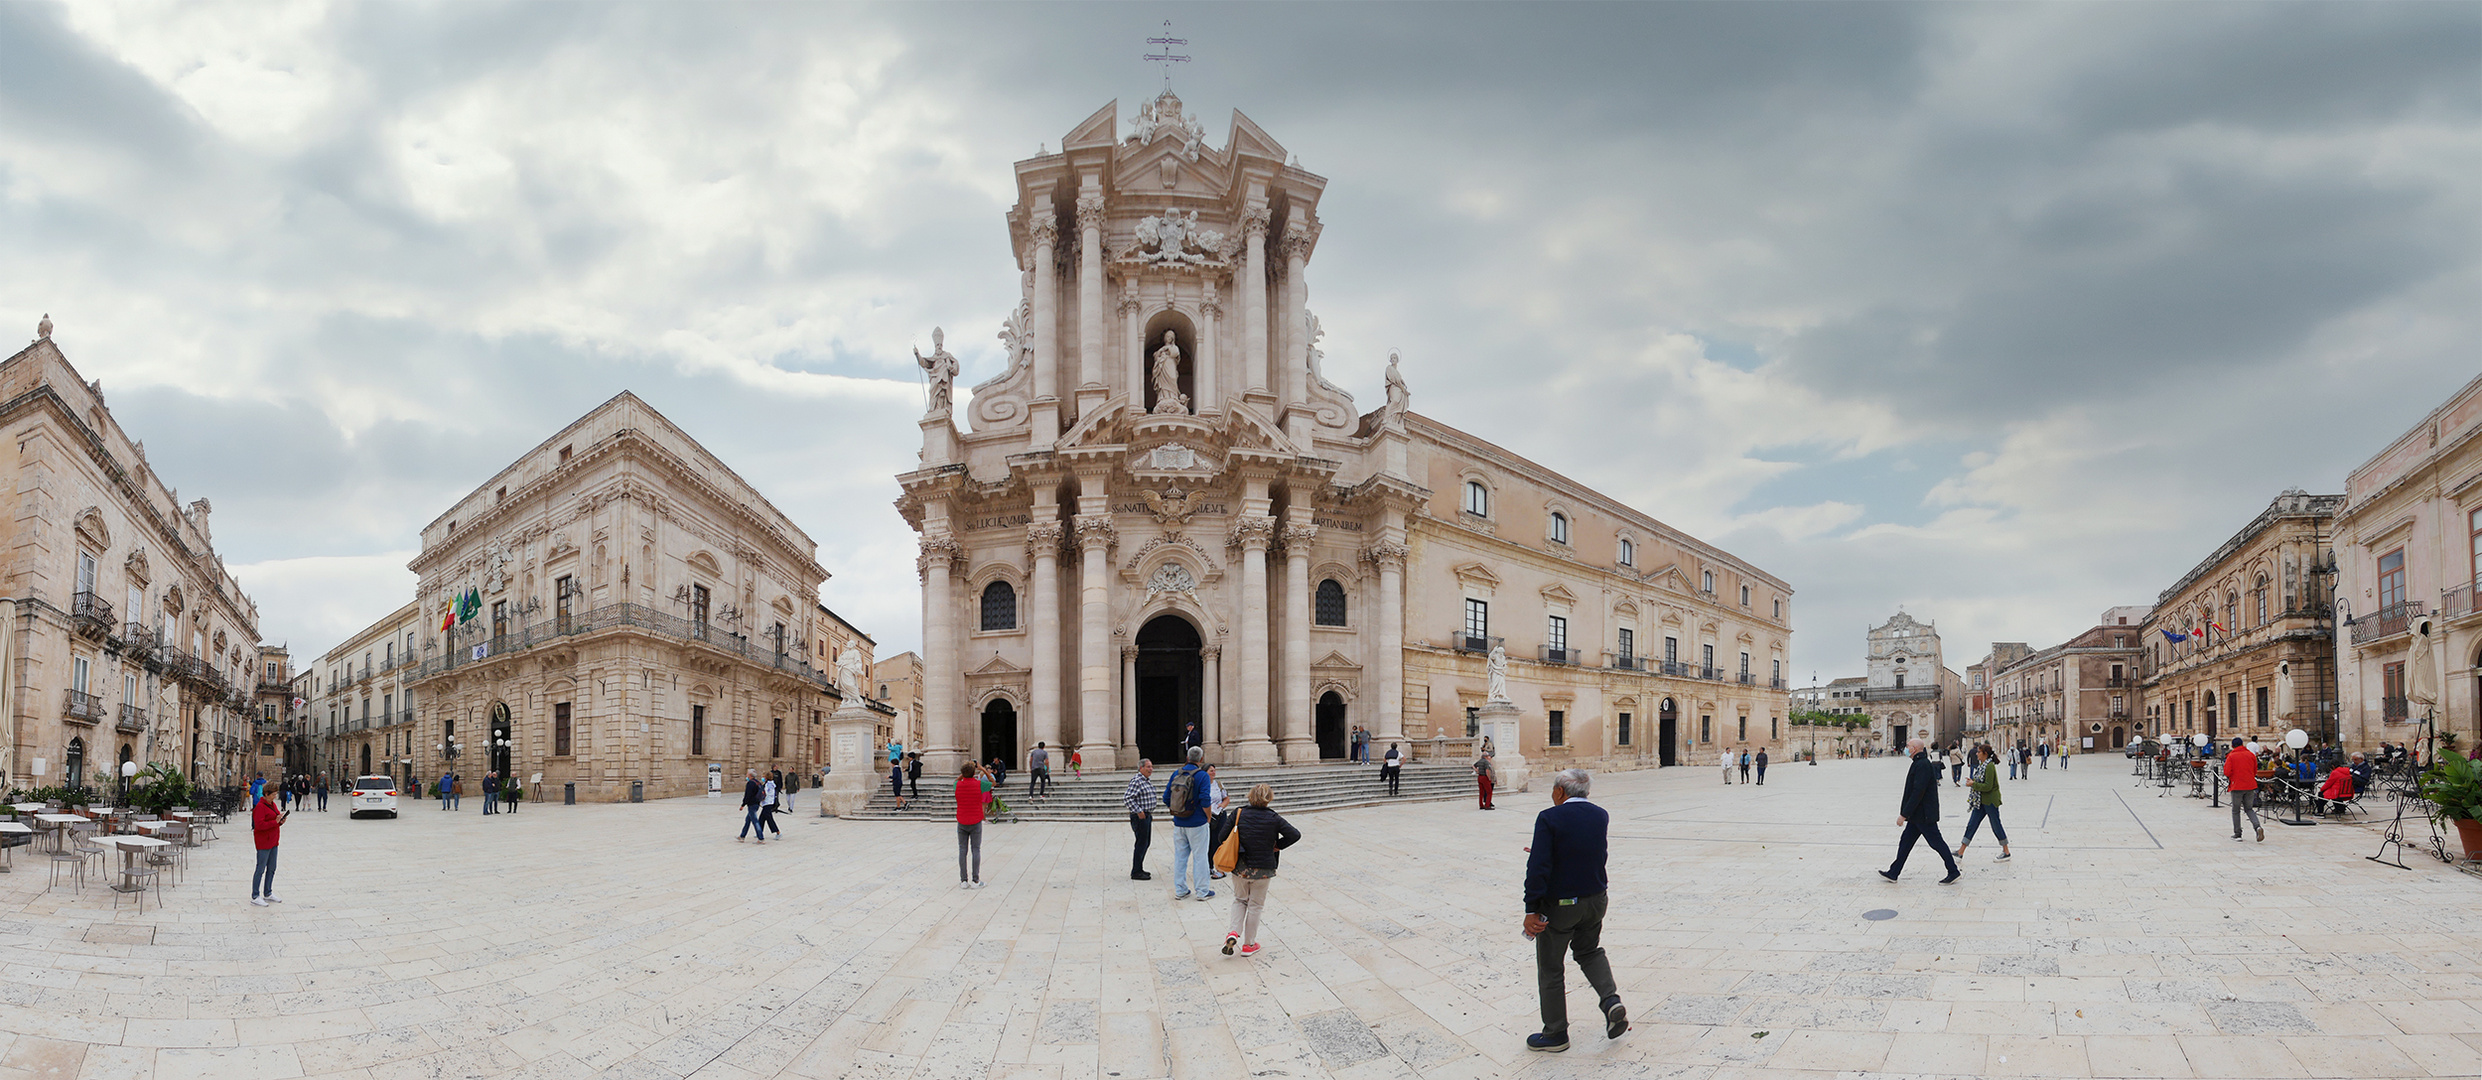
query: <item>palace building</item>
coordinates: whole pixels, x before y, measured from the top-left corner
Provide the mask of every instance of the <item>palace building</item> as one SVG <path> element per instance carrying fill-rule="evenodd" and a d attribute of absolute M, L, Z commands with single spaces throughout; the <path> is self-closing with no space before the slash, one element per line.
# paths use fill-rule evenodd
<path fill-rule="evenodd" d="M 2160 595 L 2140 628 L 2139 676 L 2146 734 L 2214 741 L 2240 736 L 2273 743 L 2297 726 L 2321 743 L 2336 739 L 2334 614 L 2335 520 L 2345 497 L 2288 490 Z"/>
<path fill-rule="evenodd" d="M 1121 129 L 1116 102 L 1080 123 L 1054 152 L 1016 163 L 1017 202 L 1006 217 L 1023 298 L 1000 331 L 1009 362 L 953 416 L 955 362 L 934 332 L 921 467 L 901 475 L 900 511 L 920 534 L 924 643 L 921 695 L 926 758 L 944 768 L 966 755 L 1020 762 L 1035 741 L 1077 748 L 1091 769 L 1173 759 L 1192 724 L 1213 761 L 1296 763 L 1343 757 L 1355 727 L 1426 754 L 1470 752 L 1491 648 L 1504 646 L 1522 735 L 1498 750 L 1542 763 L 1629 766 L 1693 761 L 1698 753 L 1783 746 L 1792 587 L 1761 569 L 1555 471 L 1411 409 L 1409 387 L 1391 356 L 1381 407 L 1366 410 L 1325 377 L 1306 273 L 1324 228 L 1317 209 L 1327 180 L 1300 168 L 1274 139 L 1237 111 L 1220 149 L 1168 91 Z"/>

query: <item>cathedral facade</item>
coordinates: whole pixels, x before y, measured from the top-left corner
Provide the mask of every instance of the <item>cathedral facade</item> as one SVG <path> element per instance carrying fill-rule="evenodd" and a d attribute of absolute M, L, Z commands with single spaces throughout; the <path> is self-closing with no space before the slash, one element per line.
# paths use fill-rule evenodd
<path fill-rule="evenodd" d="M 921 363 L 933 381 L 920 467 L 901 476 L 900 510 L 919 533 L 925 656 L 921 692 L 926 758 L 944 768 L 964 757 L 1020 762 L 1036 742 L 1077 749 L 1090 769 L 1176 759 L 1191 732 L 1217 762 L 1292 763 L 1345 757 L 1353 729 L 1430 754 L 1470 752 L 1491 648 L 1507 650 L 1511 691 L 1524 716 L 1519 744 L 1499 750 L 1549 762 L 1666 764 L 1696 752 L 1759 746 L 1782 736 L 1791 588 L 1779 579 L 1546 468 L 1410 410 L 1410 391 L 1391 356 L 1381 406 L 1367 411 L 1321 374 L 1320 331 L 1304 276 L 1323 229 L 1317 206 L 1326 184 L 1238 111 L 1220 150 L 1169 92 L 1142 107 L 1124 135 L 1115 102 L 1085 120 L 1053 152 L 1016 163 L 1018 200 L 1007 217 L 1023 298 L 1000 332 L 1009 363 L 959 410 L 951 392 L 957 364 L 938 337 Z"/>

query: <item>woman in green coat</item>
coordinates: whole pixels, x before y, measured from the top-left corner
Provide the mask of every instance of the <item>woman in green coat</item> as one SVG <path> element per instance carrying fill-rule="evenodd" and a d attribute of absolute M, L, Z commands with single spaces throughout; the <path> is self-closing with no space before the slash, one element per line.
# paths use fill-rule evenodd
<path fill-rule="evenodd" d="M 1956 854 L 1961 859 L 1980 825 L 1987 818 L 2002 849 L 1997 859 L 2003 862 L 2011 857 L 2000 813 L 2001 795 L 1997 770 L 1992 750 L 1985 745 L 1977 747 L 1974 754 L 1973 779 L 1970 786 L 1968 803 L 1970 814 L 1963 841 L 1957 847 Z"/>

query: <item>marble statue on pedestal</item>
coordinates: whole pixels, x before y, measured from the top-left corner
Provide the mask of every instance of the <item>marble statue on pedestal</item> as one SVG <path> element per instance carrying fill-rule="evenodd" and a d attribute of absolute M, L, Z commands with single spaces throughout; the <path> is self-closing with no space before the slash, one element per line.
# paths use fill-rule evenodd
<path fill-rule="evenodd" d="M 1391 350 L 1389 361 L 1385 373 L 1386 400 L 1382 417 L 1382 425 L 1401 424 L 1403 415 L 1409 407 L 1410 396 L 1408 387 L 1398 368 L 1399 357 L 1397 351 Z"/>
<path fill-rule="evenodd" d="M 1487 701 L 1493 703 L 1511 703 L 1507 686 L 1507 673 L 1508 659 L 1503 645 L 1494 644 L 1488 656 L 1487 673 Z"/>
<path fill-rule="evenodd" d="M 1187 398 L 1179 390 L 1180 365 L 1181 351 L 1174 342 L 1174 331 L 1166 330 L 1163 336 L 1163 345 L 1154 352 L 1151 381 L 1158 400 L 1152 411 L 1159 414 L 1184 414 L 1188 413 Z"/>
<path fill-rule="evenodd" d="M 837 660 L 836 685 L 849 701 L 862 696 L 861 687 L 864 677 L 861 666 L 859 649 L 848 648 L 841 651 Z"/>
<path fill-rule="evenodd" d="M 926 358 L 917 348 L 914 352 L 918 365 L 929 375 L 929 403 L 925 415 L 926 419 L 948 416 L 952 409 L 952 388 L 959 371 L 958 359 L 944 349 L 944 335 L 940 328 L 935 327 L 932 334 L 934 352 Z"/>

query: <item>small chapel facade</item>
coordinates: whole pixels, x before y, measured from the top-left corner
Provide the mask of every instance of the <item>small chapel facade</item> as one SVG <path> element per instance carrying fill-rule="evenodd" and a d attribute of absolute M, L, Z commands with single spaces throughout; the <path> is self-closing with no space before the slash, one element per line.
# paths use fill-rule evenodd
<path fill-rule="evenodd" d="M 956 363 L 939 336 L 920 362 L 933 381 L 920 466 L 902 475 L 898 508 L 921 536 L 923 750 L 935 769 L 968 757 L 1021 764 L 1036 742 L 1077 750 L 1090 770 L 1176 760 L 1192 732 L 1212 761 L 1250 764 L 1344 759 L 1356 728 L 1424 755 L 1471 753 L 1491 649 L 1505 649 L 1511 700 L 1523 716 L 1514 752 L 1550 767 L 1686 764 L 1724 750 L 1782 747 L 1792 588 L 1780 579 L 1562 475 L 1410 409 L 1410 390 L 1391 355 L 1380 407 L 1366 410 L 1324 377 L 1305 273 L 1323 229 L 1317 207 L 1326 183 L 1238 111 L 1221 149 L 1169 91 L 1143 106 L 1125 134 L 1114 102 L 1079 124 L 1054 152 L 1016 163 L 1018 201 L 1007 216 L 1023 297 L 999 333 L 1010 357 L 1002 373 L 974 388 L 960 426 L 952 400 Z"/>

